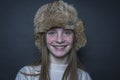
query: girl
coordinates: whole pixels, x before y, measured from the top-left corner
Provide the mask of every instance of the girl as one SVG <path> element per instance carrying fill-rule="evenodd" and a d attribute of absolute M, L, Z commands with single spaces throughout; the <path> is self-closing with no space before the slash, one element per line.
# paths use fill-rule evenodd
<path fill-rule="evenodd" d="M 91 79 L 88 73 L 83 70 L 82 66 L 78 60 L 76 56 L 76 51 L 82 47 L 84 47 L 86 43 L 86 38 L 84 32 L 84 26 L 82 21 L 78 18 L 76 9 L 72 6 L 60 0 L 61 1 L 58 1 L 44 5 L 40 8 L 39 9 L 36 14 L 34 19 L 35 31 L 35 44 L 41 55 L 39 59 L 35 64 L 23 67 L 18 73 L 16 77 L 16 80 L 91 80 Z"/>

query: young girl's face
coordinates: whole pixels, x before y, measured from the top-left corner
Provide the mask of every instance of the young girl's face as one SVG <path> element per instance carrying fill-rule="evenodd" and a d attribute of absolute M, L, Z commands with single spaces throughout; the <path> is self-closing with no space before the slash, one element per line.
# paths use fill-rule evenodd
<path fill-rule="evenodd" d="M 72 46 L 73 42 L 73 37 L 74 35 L 72 30 L 65 29 L 59 28 L 52 28 L 54 29 L 50 29 L 46 34 L 46 41 L 47 47 L 50 52 L 50 54 L 51 54 L 55 57 L 60 57 L 58 58 L 66 56 L 70 50 Z"/>

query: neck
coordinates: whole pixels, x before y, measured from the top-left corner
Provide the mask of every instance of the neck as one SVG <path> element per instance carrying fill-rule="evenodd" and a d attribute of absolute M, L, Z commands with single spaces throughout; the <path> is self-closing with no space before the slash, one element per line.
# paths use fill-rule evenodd
<path fill-rule="evenodd" d="M 56 57 L 52 55 L 50 55 L 50 62 L 53 64 L 67 64 L 68 62 L 68 56 L 62 57 L 63 58 L 59 57 L 61 58 L 57 57 Z"/>

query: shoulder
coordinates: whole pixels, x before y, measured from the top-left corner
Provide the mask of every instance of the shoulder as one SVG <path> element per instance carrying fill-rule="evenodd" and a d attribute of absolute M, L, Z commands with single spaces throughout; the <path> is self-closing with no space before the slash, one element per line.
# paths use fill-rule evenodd
<path fill-rule="evenodd" d="M 30 74 L 32 73 L 36 73 L 40 72 L 41 66 L 40 65 L 38 66 L 25 66 L 18 71 L 20 72 L 28 74 L 26 73 Z"/>
<path fill-rule="evenodd" d="M 85 71 L 81 69 L 78 69 L 77 73 L 78 71 L 79 80 L 92 80 L 88 72 Z"/>
<path fill-rule="evenodd" d="M 31 80 L 32 77 L 34 79 L 37 78 L 39 77 L 34 77 L 31 75 L 38 74 L 39 74 L 41 69 L 40 70 L 41 66 L 25 66 L 19 70 L 16 76 L 15 80 Z"/>

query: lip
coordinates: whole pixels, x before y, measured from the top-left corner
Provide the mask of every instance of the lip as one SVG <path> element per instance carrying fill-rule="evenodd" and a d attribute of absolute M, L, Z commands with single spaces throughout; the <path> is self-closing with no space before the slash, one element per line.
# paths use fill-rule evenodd
<path fill-rule="evenodd" d="M 63 47 L 68 45 L 51 45 L 57 47 Z"/>
<path fill-rule="evenodd" d="M 56 50 L 60 51 L 64 50 L 67 45 L 53 45 L 53 46 Z"/>

